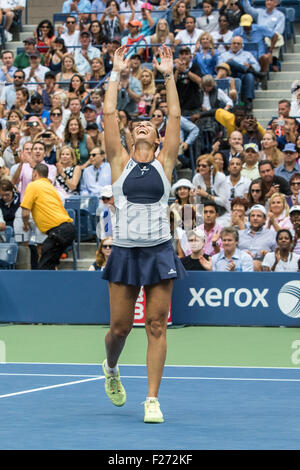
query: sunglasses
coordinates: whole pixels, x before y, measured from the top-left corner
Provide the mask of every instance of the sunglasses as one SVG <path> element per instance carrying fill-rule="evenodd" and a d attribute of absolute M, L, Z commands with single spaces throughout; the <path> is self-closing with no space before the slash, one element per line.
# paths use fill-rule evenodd
<path fill-rule="evenodd" d="M 198 164 L 198 167 L 201 168 L 208 168 L 208 165 L 206 164 Z"/>
<path fill-rule="evenodd" d="M 105 245 L 104 243 L 103 248 L 106 249 L 111 249 L 112 247 L 112 245 Z"/>
<path fill-rule="evenodd" d="M 290 186 L 300 185 L 300 182 L 292 182 L 291 181 Z"/>
<path fill-rule="evenodd" d="M 70 24 L 76 24 L 76 22 L 74 21 L 68 21 L 65 23 Z"/>
<path fill-rule="evenodd" d="M 51 113 L 51 116 L 57 116 L 55 117 L 60 116 L 63 114 L 59 113 Z"/>
<path fill-rule="evenodd" d="M 104 155 L 106 153 L 103 151 L 99 151 L 101 152 L 94 153 L 90 153 L 90 157 L 92 157 L 96 156 L 100 154 L 100 155 Z"/>
<path fill-rule="evenodd" d="M 258 193 L 262 191 L 261 189 L 251 189 L 251 192 L 254 193 Z"/>
<path fill-rule="evenodd" d="M 153 114 L 153 117 L 159 117 L 159 118 L 163 116 L 159 114 Z"/>
<path fill-rule="evenodd" d="M 17 79 L 23 79 L 23 76 L 18 75 L 17 77 L 15 74 L 14 78 Z"/>

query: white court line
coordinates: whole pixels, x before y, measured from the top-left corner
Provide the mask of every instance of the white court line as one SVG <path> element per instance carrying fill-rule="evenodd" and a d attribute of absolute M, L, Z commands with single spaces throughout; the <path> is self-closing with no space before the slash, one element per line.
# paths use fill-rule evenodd
<path fill-rule="evenodd" d="M 87 377 L 94 378 L 99 377 L 99 375 L 85 374 L 51 374 L 33 373 L 0 373 L 0 376 L 27 376 L 46 377 Z"/>
<path fill-rule="evenodd" d="M 0 395 L 0 398 L 4 398 L 14 396 L 20 395 L 27 394 L 39 391 L 46 390 L 63 387 L 81 383 L 98 380 L 104 379 L 104 376 L 100 376 L 98 377 L 97 377 L 70 382 L 49 386 L 37 388 L 35 389 L 25 390 L 18 392 L 11 393 L 3 395 Z"/>

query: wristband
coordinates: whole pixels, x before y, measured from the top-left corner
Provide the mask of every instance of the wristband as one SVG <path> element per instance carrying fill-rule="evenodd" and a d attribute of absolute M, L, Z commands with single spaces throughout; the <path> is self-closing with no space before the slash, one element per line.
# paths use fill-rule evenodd
<path fill-rule="evenodd" d="M 112 71 L 110 75 L 109 81 L 112 82 L 116 81 L 119 82 L 120 75 L 119 72 L 113 71 Z"/>

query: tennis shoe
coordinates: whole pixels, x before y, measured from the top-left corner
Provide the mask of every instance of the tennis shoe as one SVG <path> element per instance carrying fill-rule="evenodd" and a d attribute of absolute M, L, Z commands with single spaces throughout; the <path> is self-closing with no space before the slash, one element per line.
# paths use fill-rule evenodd
<path fill-rule="evenodd" d="M 163 415 L 161 411 L 159 401 L 155 398 L 150 398 L 145 401 L 144 406 L 145 415 L 144 416 L 144 422 L 147 423 L 163 423 L 164 421 Z"/>
<path fill-rule="evenodd" d="M 110 400 L 114 405 L 119 407 L 124 405 L 126 401 L 126 393 L 124 388 L 122 385 L 119 372 L 115 375 L 111 375 L 107 373 L 105 366 L 106 359 L 103 361 L 102 367 L 105 377 L 105 389 L 106 393 Z"/>

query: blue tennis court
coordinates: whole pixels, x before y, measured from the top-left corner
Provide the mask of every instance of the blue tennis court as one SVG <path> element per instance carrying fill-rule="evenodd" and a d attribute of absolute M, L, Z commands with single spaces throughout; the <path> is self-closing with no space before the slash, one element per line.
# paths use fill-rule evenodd
<path fill-rule="evenodd" d="M 298 402 L 300 383 L 300 370 L 284 368 L 165 366 L 159 401 L 165 416 L 165 423 L 157 425 L 143 424 L 143 401 L 147 392 L 146 366 L 120 365 L 122 380 L 127 392 L 127 403 L 121 408 L 114 407 L 104 393 L 104 379 L 99 364 L 31 364 L 9 363 L 0 365 L 0 411 L 1 417 L 0 440 L 2 449 L 137 449 L 176 449 L 299 449 L 300 413 Z"/>

